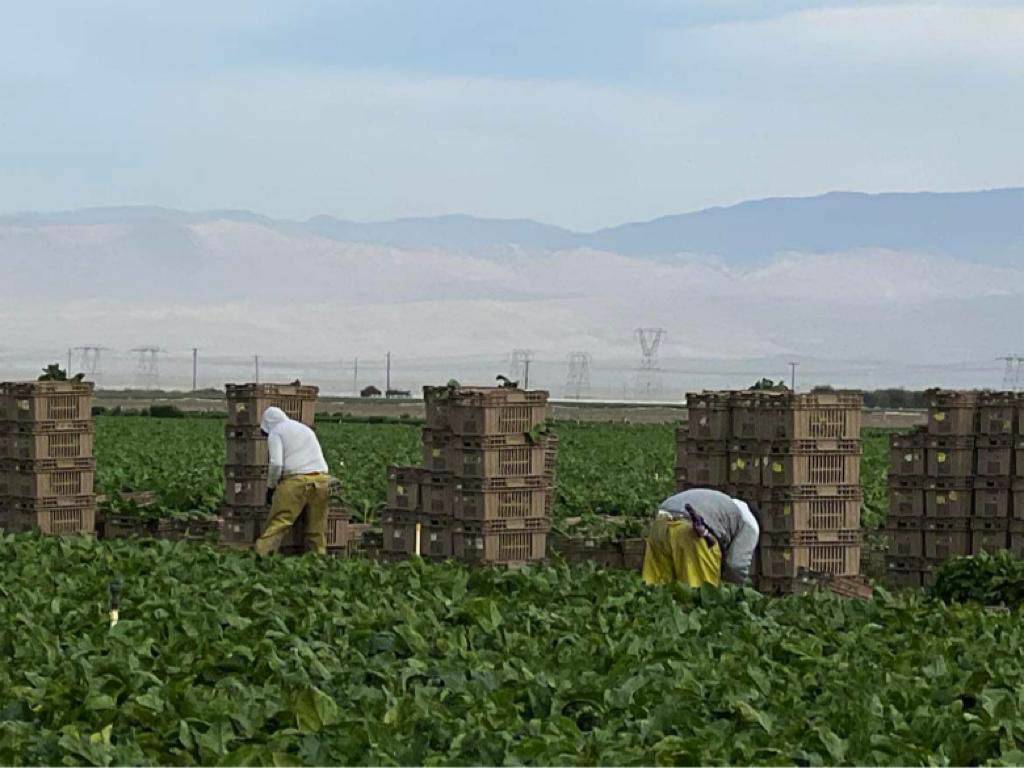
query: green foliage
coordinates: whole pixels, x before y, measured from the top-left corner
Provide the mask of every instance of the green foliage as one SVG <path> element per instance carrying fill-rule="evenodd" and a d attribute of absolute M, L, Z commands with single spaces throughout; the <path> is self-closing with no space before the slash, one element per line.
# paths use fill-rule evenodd
<path fill-rule="evenodd" d="M 186 414 L 179 407 L 172 405 L 153 405 L 148 408 L 148 416 L 155 418 L 184 418 Z"/>
<path fill-rule="evenodd" d="M 863 432 L 863 452 L 861 464 L 861 478 L 864 494 L 864 501 L 862 509 L 862 527 L 876 529 L 884 526 L 889 504 L 887 482 L 889 459 L 889 436 L 896 430 L 870 429 Z"/>
<path fill-rule="evenodd" d="M 1007 551 L 1003 550 L 995 554 L 983 553 L 975 556 L 955 558 L 945 562 L 938 571 L 931 593 L 944 601 L 975 602 L 985 605 L 1017 607 L 1024 603 L 1024 561 L 1016 558 Z"/>
<path fill-rule="evenodd" d="M 38 377 L 38 381 L 67 381 L 67 372 L 60 367 L 59 363 L 55 363 L 47 366 L 43 370 L 42 374 Z"/>
<path fill-rule="evenodd" d="M 634 573 L 562 566 L 508 572 L 410 563 L 392 566 L 311 557 L 266 559 L 195 545 L 4 537 L 0 547 L 0 764 L 459 765 L 883 764 L 887 765 L 1021 763 L 1024 627 L 1018 617 L 881 591 L 873 602 L 846 601 L 824 594 L 772 600 L 742 589 L 645 588 Z M 120 622 L 111 629 L 107 616 L 109 584 L 121 577 Z"/>

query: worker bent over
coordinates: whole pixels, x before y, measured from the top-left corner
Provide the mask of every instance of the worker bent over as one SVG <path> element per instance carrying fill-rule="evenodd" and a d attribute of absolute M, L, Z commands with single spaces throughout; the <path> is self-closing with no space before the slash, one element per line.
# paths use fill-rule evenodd
<path fill-rule="evenodd" d="M 741 585 L 747 581 L 760 531 L 756 518 L 747 503 L 715 490 L 693 489 L 675 495 L 662 502 L 647 540 L 642 578 L 649 584 L 663 584 L 678 580 L 696 588 L 705 583 L 719 585 L 723 580 Z"/>
<path fill-rule="evenodd" d="M 316 435 L 308 426 L 291 419 L 278 407 L 268 407 L 262 416 L 261 430 L 267 437 L 269 460 L 267 497 L 271 508 L 265 528 L 255 545 L 255 551 L 263 555 L 277 551 L 285 535 L 305 511 L 307 546 L 319 554 L 326 554 L 326 523 L 329 498 L 329 483 L 328 468 Z"/>

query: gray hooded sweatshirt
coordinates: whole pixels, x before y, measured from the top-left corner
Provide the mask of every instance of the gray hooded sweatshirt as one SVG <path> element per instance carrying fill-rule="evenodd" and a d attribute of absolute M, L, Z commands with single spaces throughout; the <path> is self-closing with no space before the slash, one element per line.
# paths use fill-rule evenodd
<path fill-rule="evenodd" d="M 313 430 L 300 422 L 292 420 L 279 408 L 273 406 L 266 409 L 261 420 L 261 428 L 267 435 L 269 457 L 268 488 L 274 488 L 282 477 L 286 476 L 328 472 L 328 466 L 324 458 L 320 444 Z"/>

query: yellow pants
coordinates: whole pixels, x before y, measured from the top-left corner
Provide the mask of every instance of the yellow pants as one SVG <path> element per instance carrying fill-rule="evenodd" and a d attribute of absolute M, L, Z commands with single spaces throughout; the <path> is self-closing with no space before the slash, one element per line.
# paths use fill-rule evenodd
<path fill-rule="evenodd" d="M 269 518 L 262 534 L 254 545 L 255 551 L 262 555 L 277 551 L 286 533 L 305 511 L 306 517 L 306 528 L 305 535 L 307 546 L 319 554 L 326 554 L 326 522 L 329 499 L 329 476 L 324 474 L 286 476 L 280 480 L 274 491 Z"/>
<path fill-rule="evenodd" d="M 680 581 L 697 588 L 703 584 L 721 585 L 721 552 L 719 546 L 709 547 L 706 541 L 695 533 L 689 521 L 660 516 L 653 523 L 646 545 L 642 576 L 646 584 L 654 585 Z"/>

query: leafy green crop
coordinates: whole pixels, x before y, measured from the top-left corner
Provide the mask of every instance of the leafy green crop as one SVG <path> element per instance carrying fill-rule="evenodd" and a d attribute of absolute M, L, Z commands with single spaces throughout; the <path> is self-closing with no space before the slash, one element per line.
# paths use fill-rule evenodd
<path fill-rule="evenodd" d="M 943 600 L 964 602 L 971 601 L 986 605 L 1018 607 L 1024 602 L 1024 560 L 1017 559 L 1009 552 L 1004 550 L 994 554 L 984 553 L 969 557 L 954 558 L 943 563 L 938 572 L 932 590 L 933 594 Z"/>
<path fill-rule="evenodd" d="M 873 602 L 846 601 L 824 594 L 777 600 L 734 588 L 693 592 L 681 586 L 647 589 L 634 573 L 565 567 L 502 571 L 408 563 L 392 566 L 311 557 L 266 559 L 197 545 L 5 537 L 0 545 L 0 764 L 264 764 L 561 764 L 944 764 L 1021 763 L 1024 622 L 1010 615 L 880 591 Z M 119 623 L 111 629 L 107 618 L 108 585 L 116 576 L 124 579 Z"/>

